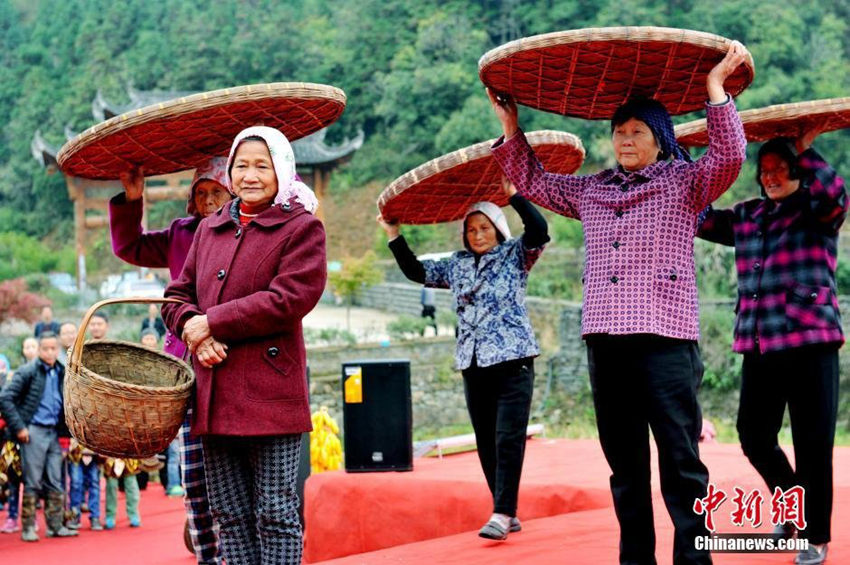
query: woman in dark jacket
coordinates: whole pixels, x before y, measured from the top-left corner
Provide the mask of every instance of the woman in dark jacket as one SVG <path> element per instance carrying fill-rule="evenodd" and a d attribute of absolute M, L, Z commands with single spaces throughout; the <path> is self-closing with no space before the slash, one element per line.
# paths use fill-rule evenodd
<path fill-rule="evenodd" d="M 201 222 L 181 276 L 166 289 L 166 297 L 179 299 L 186 304 L 165 304 L 163 313 L 167 326 L 182 337 L 193 356 L 198 386 L 192 422 L 193 433 L 202 435 L 211 508 L 220 528 L 220 540 L 225 561 L 232 564 L 301 563 L 302 543 L 295 488 L 301 433 L 311 429 L 305 373 L 306 357 L 301 321 L 319 300 L 326 282 L 325 234 L 321 222 L 312 215 L 318 203 L 310 190 L 296 179 L 294 156 L 290 145 L 281 132 L 267 127 L 252 127 L 241 132 L 234 141 L 228 161 L 228 184 L 238 198 Z"/>
<path fill-rule="evenodd" d="M 785 524 L 777 534 L 790 538 L 799 527 L 798 535 L 809 539 L 809 548 L 799 554 L 795 563 L 810 565 L 824 562 L 830 540 L 833 478 L 832 457 L 837 415 L 839 373 L 838 350 L 844 342 L 839 313 L 835 275 L 839 231 L 849 208 L 843 179 L 810 145 L 818 131 L 811 130 L 796 140 L 778 138 L 767 142 L 759 149 L 757 179 L 763 197 L 742 202 L 727 210 L 706 209 L 698 234 L 702 238 L 735 247 L 738 288 L 737 313 L 733 349 L 743 355 L 742 384 L 737 425 L 743 451 L 771 489 L 786 491 L 798 485 L 805 489 L 805 520 Z M 792 468 L 777 439 L 787 404 L 789 409 L 796 466 Z"/>

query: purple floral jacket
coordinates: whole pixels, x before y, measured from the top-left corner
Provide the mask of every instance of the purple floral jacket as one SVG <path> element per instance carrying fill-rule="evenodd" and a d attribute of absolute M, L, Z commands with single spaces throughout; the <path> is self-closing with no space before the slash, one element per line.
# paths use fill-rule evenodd
<path fill-rule="evenodd" d="M 746 143 L 742 126 L 733 101 L 719 105 L 707 105 L 709 147 L 705 155 L 692 164 L 681 160 L 657 162 L 633 173 L 617 168 L 583 176 L 546 173 L 521 131 L 506 141 L 498 140 L 491 151 L 505 174 L 521 194 L 536 203 L 563 215 L 582 221 L 586 248 L 582 334 L 654 334 L 678 339 L 697 340 L 699 336 L 699 319 L 693 248 L 699 212 L 728 189 L 737 177 L 745 157 Z"/>

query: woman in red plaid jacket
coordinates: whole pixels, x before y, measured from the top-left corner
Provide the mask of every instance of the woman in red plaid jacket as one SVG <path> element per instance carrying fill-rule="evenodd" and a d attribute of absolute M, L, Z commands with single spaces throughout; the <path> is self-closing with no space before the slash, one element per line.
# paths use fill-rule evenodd
<path fill-rule="evenodd" d="M 778 138 L 765 143 L 758 152 L 757 180 L 762 190 L 762 197 L 737 204 L 731 210 L 706 209 L 698 235 L 704 239 L 735 247 L 738 282 L 734 350 L 743 354 L 742 383 L 737 427 L 744 452 L 772 491 L 800 485 L 805 489 L 805 528 L 796 534 L 809 538 L 810 548 L 796 556 L 796 564 L 823 563 L 830 538 L 833 475 L 832 457 L 837 411 L 839 374 L 838 351 L 844 340 L 840 319 L 835 276 L 839 230 L 849 208 L 843 180 L 810 145 L 818 130 L 811 130 L 796 140 Z M 792 468 L 777 439 L 787 403 L 790 412 L 796 469 Z M 789 538 L 795 534 L 795 527 L 787 523 L 775 533 Z"/>

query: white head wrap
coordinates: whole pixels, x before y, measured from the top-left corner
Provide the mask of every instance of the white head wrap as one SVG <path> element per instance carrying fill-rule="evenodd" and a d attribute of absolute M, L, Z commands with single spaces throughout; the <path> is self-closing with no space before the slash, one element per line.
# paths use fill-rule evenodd
<path fill-rule="evenodd" d="M 271 156 L 278 184 L 278 192 L 274 199 L 274 204 L 287 205 L 293 196 L 309 213 L 314 213 L 318 206 L 318 201 L 313 191 L 296 177 L 296 167 L 293 150 L 287 138 L 278 129 L 262 126 L 254 126 L 242 130 L 235 138 L 231 148 L 227 162 L 227 189 L 233 194 L 232 182 L 230 173 L 236 149 L 244 138 L 255 136 L 264 140 Z"/>
<path fill-rule="evenodd" d="M 470 249 L 466 237 L 466 222 L 468 217 L 474 213 L 482 213 L 491 221 L 496 229 L 502 236 L 505 241 L 511 238 L 511 234 L 506 217 L 500 207 L 492 202 L 484 201 L 472 205 L 466 212 L 461 226 L 463 243 L 465 248 Z"/>

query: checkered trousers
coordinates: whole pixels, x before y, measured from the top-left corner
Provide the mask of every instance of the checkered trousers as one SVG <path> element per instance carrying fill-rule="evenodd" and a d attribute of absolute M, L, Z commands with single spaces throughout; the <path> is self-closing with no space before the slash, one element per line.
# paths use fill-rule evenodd
<path fill-rule="evenodd" d="M 217 436 L 203 436 L 204 459 L 210 503 L 214 519 L 220 528 L 219 536 L 221 550 L 228 565 L 300 565 L 302 558 L 302 532 L 299 518 L 296 486 L 301 440 L 301 434 L 245 437 Z"/>
<path fill-rule="evenodd" d="M 217 565 L 221 563 L 218 545 L 218 536 L 209 506 L 206 477 L 204 469 L 204 456 L 202 442 L 200 437 L 191 435 L 190 423 L 192 415 L 192 410 L 190 406 L 180 431 L 181 443 L 180 447 L 182 480 L 185 491 L 184 499 L 189 525 L 189 532 L 196 557 L 199 565 Z"/>
<path fill-rule="evenodd" d="M 701 215 L 702 222 L 698 232 L 699 237 L 735 248 L 739 292 L 733 349 L 741 353 L 778 351 L 819 343 L 843 343 L 835 277 L 838 233 L 848 211 L 848 201 L 843 180 L 816 151 L 809 149 L 799 155 L 800 188 L 778 203 L 762 198 L 739 203 L 729 210 L 705 209 Z"/>

